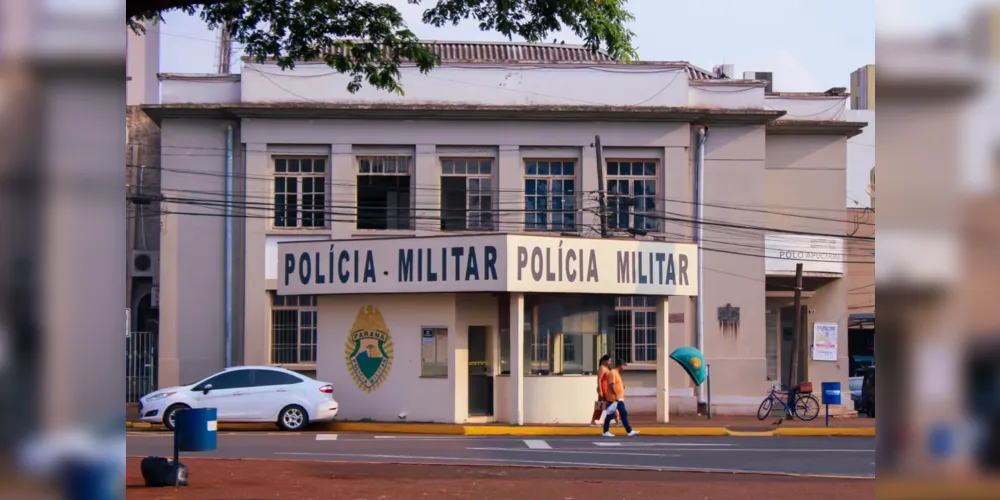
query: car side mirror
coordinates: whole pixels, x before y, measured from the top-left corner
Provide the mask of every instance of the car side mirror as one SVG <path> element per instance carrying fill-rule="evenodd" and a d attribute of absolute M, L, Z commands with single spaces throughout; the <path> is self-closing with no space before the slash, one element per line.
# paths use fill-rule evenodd
<path fill-rule="evenodd" d="M 213 386 L 211 385 L 213 384 L 206 384 L 202 389 L 203 394 L 207 395 L 211 390 Z"/>

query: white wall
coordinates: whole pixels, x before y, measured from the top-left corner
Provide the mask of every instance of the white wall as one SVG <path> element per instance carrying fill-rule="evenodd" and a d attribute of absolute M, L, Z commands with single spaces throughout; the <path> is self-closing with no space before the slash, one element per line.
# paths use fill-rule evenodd
<path fill-rule="evenodd" d="M 848 106 L 848 97 L 830 96 L 767 96 L 766 101 L 766 108 L 774 110 L 783 110 L 787 113 L 778 120 L 840 121 L 846 121 Z"/>
<path fill-rule="evenodd" d="M 847 145 L 847 194 L 846 207 L 851 208 L 870 208 L 871 200 L 866 190 L 870 180 L 870 171 L 875 165 L 876 158 L 875 137 L 875 110 L 848 110 L 848 121 L 867 122 L 868 126 L 863 129 L 861 134 L 849 139 Z"/>
<path fill-rule="evenodd" d="M 339 419 L 358 420 L 368 418 L 378 421 L 398 421 L 398 415 L 405 411 L 408 422 L 455 422 L 455 404 L 453 378 L 421 378 L 421 325 L 447 327 L 451 336 L 456 331 L 455 294 L 427 294 L 423 295 L 377 295 L 323 296 L 319 298 L 319 327 L 317 353 L 317 378 L 334 384 L 334 396 L 340 405 Z M 345 350 L 349 332 L 361 307 L 372 304 L 378 307 L 384 319 L 394 346 L 392 367 L 381 386 L 369 394 L 355 384 L 347 368 Z M 449 356 L 449 364 L 453 362 L 455 356 Z"/>

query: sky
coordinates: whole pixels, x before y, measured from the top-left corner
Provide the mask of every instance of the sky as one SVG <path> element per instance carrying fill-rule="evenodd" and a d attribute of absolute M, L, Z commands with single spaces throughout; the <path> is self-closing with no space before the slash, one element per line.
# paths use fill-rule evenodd
<path fill-rule="evenodd" d="M 709 70 L 716 64 L 734 64 L 737 76 L 746 71 L 770 71 L 774 73 L 774 90 L 779 91 L 821 91 L 834 87 L 849 87 L 850 73 L 861 66 L 875 62 L 875 22 L 899 30 L 924 28 L 929 23 L 941 22 L 970 2 L 961 0 L 880 0 L 877 14 L 874 0 L 843 0 L 831 3 L 803 0 L 629 0 L 627 7 L 637 17 L 630 27 L 636 34 L 634 41 L 641 60 L 687 61 Z M 161 50 L 160 71 L 167 73 L 215 73 L 216 37 L 198 18 L 170 12 L 161 28 Z M 467 22 L 456 27 L 436 28 L 421 23 L 422 7 L 407 4 L 406 0 L 383 0 L 397 6 L 411 30 L 423 39 L 453 41 L 504 41 L 503 35 L 480 31 L 474 22 Z M 569 33 L 558 33 L 552 36 L 569 44 L 580 42 Z M 231 70 L 239 71 L 237 57 Z"/>

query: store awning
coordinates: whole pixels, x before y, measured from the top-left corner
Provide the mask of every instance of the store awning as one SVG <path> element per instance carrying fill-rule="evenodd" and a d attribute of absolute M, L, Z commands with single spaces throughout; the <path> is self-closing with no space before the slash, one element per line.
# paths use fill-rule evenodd
<path fill-rule="evenodd" d="M 860 328 L 873 329 L 875 325 L 875 313 L 858 313 L 849 315 L 848 328 Z"/>

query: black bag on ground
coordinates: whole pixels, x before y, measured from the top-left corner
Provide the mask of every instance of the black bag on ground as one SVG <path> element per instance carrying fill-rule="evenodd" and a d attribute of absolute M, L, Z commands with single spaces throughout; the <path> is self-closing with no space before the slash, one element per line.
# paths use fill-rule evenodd
<path fill-rule="evenodd" d="M 173 461 L 163 457 L 154 457 L 150 456 L 143 459 L 140 466 L 142 474 L 146 487 L 154 487 L 181 486 L 188 486 L 188 474 L 187 467 L 182 463 L 178 463 L 176 481 L 174 479 L 174 465 Z"/>

